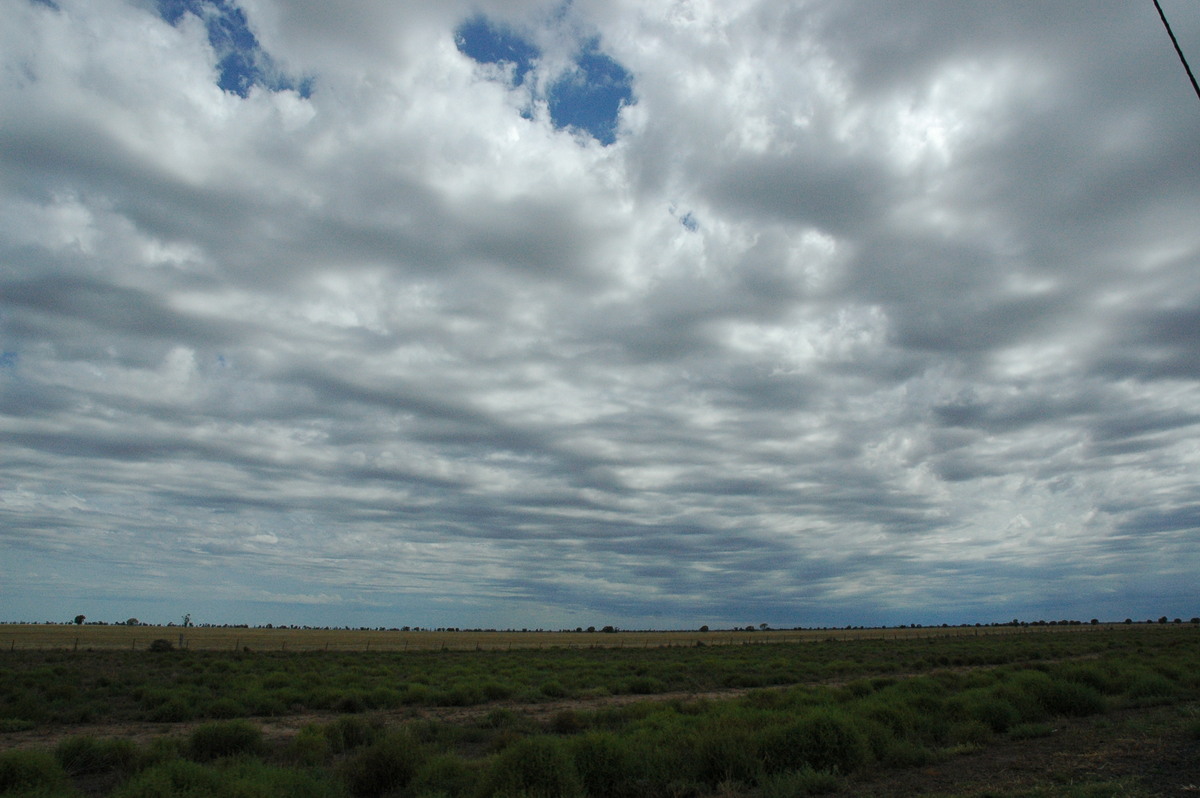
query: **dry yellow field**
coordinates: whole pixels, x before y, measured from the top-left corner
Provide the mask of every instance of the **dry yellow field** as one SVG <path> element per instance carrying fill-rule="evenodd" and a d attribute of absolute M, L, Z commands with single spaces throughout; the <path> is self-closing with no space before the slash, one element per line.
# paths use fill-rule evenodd
<path fill-rule="evenodd" d="M 0 624 L 0 650 L 35 649 L 146 649 L 155 639 L 164 639 L 176 646 L 194 650 L 319 651 L 490 650 L 611 647 L 640 648 L 676 646 L 761 644 L 828 640 L 908 638 L 1075 631 L 1088 632 L 1110 625 L 991 627 L 925 627 L 917 628 L 738 631 L 620 631 L 613 633 L 495 631 L 404 631 L 274 628 L 180 627 L 50 624 Z"/>

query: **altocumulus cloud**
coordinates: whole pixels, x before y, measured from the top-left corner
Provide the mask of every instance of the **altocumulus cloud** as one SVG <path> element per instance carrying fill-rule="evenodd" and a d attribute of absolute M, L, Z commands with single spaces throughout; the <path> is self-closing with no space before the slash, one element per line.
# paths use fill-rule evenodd
<path fill-rule="evenodd" d="M 94 618 L 372 625 L 536 626 L 818 625 L 1197 614 L 1200 543 L 1200 110 L 1152 6 L 1131 3 L 573 2 L 324 3 L 265 0 L 0 0 L 0 601 L 5 619 Z M 1200 56 L 1200 5 L 1163 0 L 1184 49 Z"/>

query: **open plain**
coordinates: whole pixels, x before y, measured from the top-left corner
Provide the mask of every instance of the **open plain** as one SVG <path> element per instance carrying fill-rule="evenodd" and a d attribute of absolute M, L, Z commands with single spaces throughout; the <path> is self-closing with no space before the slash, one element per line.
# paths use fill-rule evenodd
<path fill-rule="evenodd" d="M 1192 624 L 1141 624 L 730 633 L 509 633 L 118 627 L 14 627 L 0 657 L 0 794 L 48 796 L 304 795 L 325 796 L 795 796 L 800 795 L 1145 796 L 1186 794 L 1200 785 L 1200 628 Z"/>

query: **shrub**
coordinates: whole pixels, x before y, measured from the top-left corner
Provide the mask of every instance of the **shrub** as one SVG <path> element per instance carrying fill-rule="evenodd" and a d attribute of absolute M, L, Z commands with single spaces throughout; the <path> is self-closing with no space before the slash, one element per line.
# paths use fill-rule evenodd
<path fill-rule="evenodd" d="M 1146 670 L 1137 672 L 1131 680 L 1125 693 L 1137 705 L 1149 705 L 1161 702 L 1174 696 L 1177 691 L 1176 686 L 1165 677 L 1158 673 Z"/>
<path fill-rule="evenodd" d="M 967 719 L 983 723 L 994 732 L 1002 733 L 1021 720 L 1021 714 L 1014 705 L 993 691 L 971 690 L 963 693 L 953 699 L 953 704 L 959 713 Z"/>
<path fill-rule="evenodd" d="M 334 701 L 333 708 L 336 711 L 342 713 L 359 713 L 364 712 L 367 708 L 367 703 L 364 697 L 360 693 L 354 692 L 349 692 L 340 696 Z"/>
<path fill-rule="evenodd" d="M 665 684 L 660 680 L 656 678 L 647 676 L 635 676 L 627 681 L 624 686 L 622 692 L 639 695 L 647 695 L 658 694 L 666 691 Z"/>
<path fill-rule="evenodd" d="M 1031 722 L 1045 720 L 1048 714 L 1039 697 L 1044 684 L 1049 682 L 1049 677 L 1039 671 L 1021 671 L 994 688 L 993 696 L 1010 705 L 1017 713 L 1017 722 Z"/>
<path fill-rule="evenodd" d="M 826 710 L 820 710 L 789 725 L 767 730 L 760 735 L 759 748 L 766 772 L 779 772 L 800 770 L 807 766 L 813 769 L 848 774 L 866 762 L 869 751 L 867 739 L 862 729 L 842 713 Z"/>
<path fill-rule="evenodd" d="M 835 792 L 841 788 L 841 779 L 835 774 L 830 772 L 815 770 L 810 767 L 766 776 L 760 781 L 760 798 L 789 798 Z"/>
<path fill-rule="evenodd" d="M 1087 686 L 1105 694 L 1115 694 L 1121 692 L 1124 687 L 1123 679 L 1111 668 L 1104 668 L 1095 664 L 1076 664 L 1063 667 L 1059 673 L 1064 678 Z"/>
<path fill-rule="evenodd" d="M 367 797 L 380 796 L 406 787 L 413 779 L 422 763 L 423 753 L 419 744 L 411 735 L 403 731 L 395 731 L 384 735 L 370 745 L 359 748 L 342 764 L 341 773 L 351 795 Z"/>
<path fill-rule="evenodd" d="M 206 724 L 195 729 L 189 737 L 187 751 L 192 758 L 201 761 L 244 754 L 251 755 L 261 753 L 263 749 L 263 738 L 261 729 L 246 720 L 236 720 Z"/>
<path fill-rule="evenodd" d="M 325 763 L 331 755 L 331 746 L 328 738 L 321 728 L 310 725 L 301 729 L 299 733 L 288 742 L 284 754 L 286 759 L 291 762 L 303 766 L 314 767 Z"/>
<path fill-rule="evenodd" d="M 160 704 L 149 711 L 145 717 L 154 722 L 171 723 L 188 721 L 196 717 L 196 712 L 190 703 L 182 698 L 170 698 L 164 703 Z"/>
<path fill-rule="evenodd" d="M 205 708 L 205 713 L 208 717 L 222 719 L 227 719 L 243 717 L 247 714 L 246 708 L 239 702 L 227 696 L 216 699 Z"/>
<path fill-rule="evenodd" d="M 428 759 L 418 770 L 411 784 L 411 790 L 414 795 L 445 796 L 449 798 L 472 795 L 476 791 L 479 780 L 479 769 L 455 755 L 445 754 Z"/>
<path fill-rule="evenodd" d="M 1073 717 L 1082 717 L 1107 712 L 1107 703 L 1102 695 L 1094 688 L 1081 683 L 1053 678 L 1041 691 L 1038 697 L 1043 706 L 1052 714 Z"/>
<path fill-rule="evenodd" d="M 986 744 L 993 738 L 993 729 L 987 724 L 979 720 L 966 720 L 952 726 L 949 735 L 949 744 L 957 746 L 981 746 Z"/>
<path fill-rule="evenodd" d="M 709 786 L 731 781 L 739 782 L 752 780 L 762 767 L 757 754 L 757 737 L 747 728 L 739 724 L 723 723 L 717 721 L 680 738 L 677 742 L 680 763 L 691 763 L 679 769 L 691 772 L 693 776 Z"/>
<path fill-rule="evenodd" d="M 548 724 L 551 731 L 557 734 L 565 735 L 577 733 L 585 728 L 586 724 L 582 716 L 575 710 L 566 709 L 558 712 L 553 715 Z"/>
<path fill-rule="evenodd" d="M 148 648 L 150 652 L 160 653 L 165 652 L 169 652 L 174 650 L 174 645 L 168 640 L 159 638 L 152 641 Z"/>
<path fill-rule="evenodd" d="M 328 741 L 331 749 L 334 753 L 343 753 L 362 746 L 368 745 L 376 741 L 382 733 L 382 726 L 360 717 L 350 716 L 343 716 L 324 727 L 324 734 Z"/>
<path fill-rule="evenodd" d="M 537 736 L 520 740 L 500 753 L 489 770 L 484 781 L 484 794 L 492 796 L 522 796 L 526 798 L 574 798 L 583 794 L 581 782 L 573 761 L 560 741 L 553 737 Z"/>
<path fill-rule="evenodd" d="M 562 698 L 567 696 L 568 692 L 564 686 L 557 680 L 550 680 L 545 682 L 540 686 L 539 691 L 541 695 L 550 698 Z"/>
<path fill-rule="evenodd" d="M 194 762 L 176 759 L 159 764 L 138 774 L 112 793 L 112 798 L 263 798 L 286 795 L 290 798 L 323 798 L 338 794 L 337 785 L 330 783 L 324 775 L 272 766 L 256 760 L 235 761 L 220 767 L 205 766 Z"/>
<path fill-rule="evenodd" d="M 101 740 L 90 737 L 81 736 L 64 739 L 55 748 L 55 757 L 66 773 L 72 776 L 112 771 L 125 772 L 132 770 L 138 754 L 137 749 L 133 742 L 125 739 L 109 739 Z"/>
<path fill-rule="evenodd" d="M 67 784 L 66 775 L 54 756 L 44 751 L 12 750 L 0 754 L 0 793 L 60 789 Z"/>
<path fill-rule="evenodd" d="M 220 772 L 191 761 L 174 759 L 153 766 L 137 774 L 112 793 L 112 798 L 210 798 L 227 792 L 227 781 Z"/>
<path fill-rule="evenodd" d="M 879 759 L 885 766 L 897 768 L 907 768 L 916 767 L 927 764 L 933 759 L 933 754 L 929 749 L 918 743 L 905 739 L 892 739 L 884 746 L 883 750 L 879 755 Z"/>
<path fill-rule="evenodd" d="M 514 691 L 510 686 L 497 682 L 491 681 L 480 684 L 480 689 L 486 701 L 491 701 L 500 700 L 510 697 Z"/>
<path fill-rule="evenodd" d="M 627 743 L 612 733 L 604 732 L 593 732 L 581 736 L 571 741 L 570 748 L 575 767 L 587 794 L 591 796 L 609 796 L 613 798 L 636 794 L 633 789 L 633 762 Z"/>
<path fill-rule="evenodd" d="M 1038 723 L 1023 723 L 1013 726 L 1008 733 L 1011 738 L 1016 739 L 1033 739 L 1051 736 L 1055 730 L 1047 723 Z"/>

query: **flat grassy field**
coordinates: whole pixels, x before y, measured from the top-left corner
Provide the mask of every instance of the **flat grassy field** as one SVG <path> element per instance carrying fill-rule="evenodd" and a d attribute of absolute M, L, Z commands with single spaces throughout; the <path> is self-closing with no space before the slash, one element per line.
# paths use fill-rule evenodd
<path fill-rule="evenodd" d="M 479 633 L 448 633 L 416 646 L 426 633 L 116 627 L 32 627 L 25 646 L 0 647 L 0 795 L 136 798 L 276 796 L 462 798 L 536 797 L 787 798 L 808 795 L 1135 798 L 1187 794 L 1200 788 L 1200 627 L 1189 623 L 1041 627 L 823 631 L 800 633 L 497 633 L 484 648 Z M 177 641 L 180 633 L 208 643 L 151 651 L 152 639 Z"/>
<path fill-rule="evenodd" d="M 609 647 L 614 648 L 639 648 L 704 645 L 732 645 L 873 639 L 886 640 L 938 637 L 972 637 L 999 635 L 1095 632 L 1118 624 L 1056 626 L 969 626 L 869 629 L 827 629 L 731 631 L 618 631 L 614 633 L 594 632 L 458 631 L 406 631 L 329 629 L 129 626 L 85 624 L 0 624 L 0 650 L 51 649 L 112 649 L 145 650 L 155 639 L 165 639 L 181 649 L 226 651 L 247 648 L 260 651 L 339 651 L 494 650 Z"/>

